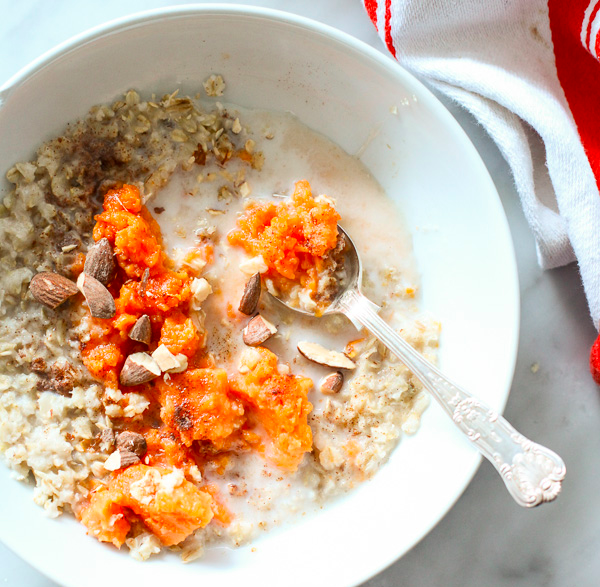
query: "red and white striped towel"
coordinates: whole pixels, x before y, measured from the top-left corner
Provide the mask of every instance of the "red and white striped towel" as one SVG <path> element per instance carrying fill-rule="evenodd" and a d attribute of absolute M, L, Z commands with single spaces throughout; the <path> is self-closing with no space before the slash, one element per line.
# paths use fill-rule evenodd
<path fill-rule="evenodd" d="M 364 0 L 366 10 L 389 50 L 403 66 L 436 89 L 463 105 L 487 129 L 511 167 L 526 217 L 535 236 L 540 264 L 544 268 L 553 268 L 577 260 L 594 325 L 600 324 L 600 0 Z M 526 129 L 526 124 L 538 133 L 545 147 L 547 172 L 542 162 L 535 163 Z"/>

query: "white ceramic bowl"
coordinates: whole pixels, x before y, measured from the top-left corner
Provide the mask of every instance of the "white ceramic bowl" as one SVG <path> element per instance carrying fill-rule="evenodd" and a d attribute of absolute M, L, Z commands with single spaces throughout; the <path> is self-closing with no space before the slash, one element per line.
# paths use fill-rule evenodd
<path fill-rule="evenodd" d="M 509 230 L 495 188 L 477 152 L 453 118 L 429 91 L 390 59 L 346 34 L 300 17 L 258 8 L 205 5 L 156 11 L 117 21 L 83 34 L 38 59 L 0 89 L 0 171 L 5 172 L 14 162 L 32 157 L 39 143 L 61 132 L 67 122 L 85 114 L 91 105 L 112 100 L 129 88 L 160 93 L 175 89 L 196 94 L 202 81 L 213 72 L 222 73 L 228 84 L 226 100 L 243 106 L 294 112 L 304 123 L 328 136 L 350 153 L 356 153 L 368 137 L 373 138 L 360 158 L 400 206 L 412 235 L 423 286 L 423 306 L 443 322 L 440 362 L 443 370 L 499 411 L 504 407 L 512 378 L 518 338 L 518 292 L 516 268 Z M 434 404 L 425 414 L 419 434 L 403 439 L 387 465 L 373 479 L 316 515 L 271 533 L 246 548 L 212 550 L 203 560 L 184 566 L 176 556 L 165 556 L 143 564 L 86 536 L 84 528 L 69 517 L 49 521 L 32 502 L 32 488 L 12 480 L 0 465 L 0 538 L 18 554 L 58 582 L 74 586 L 141 585 L 303 585 L 339 587 L 359 584 L 401 556 L 438 522 L 464 490 L 478 466 L 480 457 Z"/>

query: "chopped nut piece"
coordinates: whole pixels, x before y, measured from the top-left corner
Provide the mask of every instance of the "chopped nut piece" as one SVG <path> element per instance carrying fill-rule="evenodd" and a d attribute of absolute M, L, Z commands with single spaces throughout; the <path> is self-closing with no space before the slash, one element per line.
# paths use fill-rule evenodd
<path fill-rule="evenodd" d="M 234 134 L 238 134 L 241 132 L 242 128 L 242 127 L 238 117 L 234 121 L 231 129 Z"/>
<path fill-rule="evenodd" d="M 108 289 L 102 283 L 92 276 L 85 273 L 81 273 L 77 281 L 77 286 L 84 295 L 92 316 L 97 318 L 106 319 L 112 318 L 116 312 L 116 308 L 114 299 Z"/>
<path fill-rule="evenodd" d="M 139 318 L 134 325 L 129 333 L 129 338 L 132 340 L 143 343 L 149 345 L 151 341 L 152 332 L 150 319 L 148 315 L 144 314 Z"/>
<path fill-rule="evenodd" d="M 163 343 L 152 353 L 152 357 L 155 361 L 162 372 L 168 372 L 174 369 L 178 369 L 181 365 L 176 356 L 171 353 L 167 347 Z"/>
<path fill-rule="evenodd" d="M 251 319 L 243 330 L 243 340 L 246 345 L 251 346 L 258 346 L 267 340 L 277 332 L 277 328 L 271 323 L 260 315 L 258 315 Z"/>
<path fill-rule="evenodd" d="M 161 374 L 161 369 L 153 357 L 146 353 L 140 352 L 128 356 L 120 374 L 120 383 L 125 386 L 133 386 L 148 382 Z"/>
<path fill-rule="evenodd" d="M 133 453 L 139 457 L 141 457 L 147 452 L 147 443 L 143 435 L 138 433 L 127 431 L 119 433 L 116 438 L 116 446 L 121 451 L 128 451 Z"/>
<path fill-rule="evenodd" d="M 212 287 L 205 278 L 194 278 L 191 284 L 192 300 L 192 308 L 196 310 L 200 309 L 201 305 L 207 298 L 212 292 Z"/>
<path fill-rule="evenodd" d="M 149 268 L 146 268 L 143 273 L 140 283 L 139 292 L 140 296 L 144 296 L 147 287 L 150 271 L 149 273 Z"/>
<path fill-rule="evenodd" d="M 35 275 L 31 280 L 29 288 L 34 298 L 39 302 L 52 309 L 54 309 L 71 297 L 76 294 L 78 290 L 77 286 L 74 282 L 59 274 L 51 272 L 42 272 Z"/>
<path fill-rule="evenodd" d="M 302 341 L 298 343 L 297 347 L 300 353 L 307 359 L 316 363 L 334 368 L 354 369 L 356 366 L 354 362 L 342 353 L 335 351 L 328 350 L 320 344 Z"/>
<path fill-rule="evenodd" d="M 169 370 L 169 373 L 178 373 L 182 372 L 186 370 L 188 366 L 188 360 L 187 356 L 181 353 L 178 353 L 175 357 L 179 365 L 177 368 L 173 368 Z"/>
<path fill-rule="evenodd" d="M 244 292 L 240 302 L 239 309 L 240 312 L 247 315 L 252 315 L 256 310 L 261 294 L 261 274 L 257 272 L 249 279 L 245 286 Z"/>
<path fill-rule="evenodd" d="M 95 278 L 105 286 L 113 279 L 116 269 L 113 249 L 107 238 L 102 238 L 88 250 L 84 266 L 84 273 Z"/>
<path fill-rule="evenodd" d="M 262 274 L 269 270 L 266 264 L 262 255 L 258 255 L 242 262 L 239 265 L 240 270 L 244 273 L 248 275 L 253 275 L 258 272 Z"/>
<path fill-rule="evenodd" d="M 121 458 L 120 468 L 125 468 L 131 465 L 136 464 L 140 462 L 140 458 L 134 453 L 127 450 L 123 450 L 114 451 L 119 453 Z"/>
<path fill-rule="evenodd" d="M 101 450 L 103 450 L 107 452 L 111 450 L 114 446 L 115 442 L 115 437 L 113 429 L 109 428 L 105 428 L 97 435 L 100 445 Z"/>
<path fill-rule="evenodd" d="M 340 370 L 325 377 L 322 381 L 320 389 L 323 394 L 335 394 L 339 392 L 343 385 L 344 377 Z"/>
<path fill-rule="evenodd" d="M 140 459 L 137 455 L 130 451 L 121 449 L 113 452 L 104 463 L 104 468 L 109 471 L 115 471 L 119 469 L 128 467 L 128 466 L 139 463 Z"/>

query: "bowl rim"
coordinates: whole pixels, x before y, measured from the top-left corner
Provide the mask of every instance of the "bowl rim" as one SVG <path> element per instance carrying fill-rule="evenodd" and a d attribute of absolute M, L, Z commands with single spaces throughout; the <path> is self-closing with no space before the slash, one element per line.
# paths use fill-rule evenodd
<path fill-rule="evenodd" d="M 503 413 L 510 393 L 517 360 L 520 324 L 520 293 L 518 271 L 513 239 L 505 212 L 495 185 L 485 164 L 466 132 L 450 112 L 426 85 L 409 72 L 390 56 L 348 33 L 313 19 L 282 10 L 259 6 L 236 4 L 205 3 L 170 6 L 141 11 L 113 19 L 74 35 L 45 52 L 23 67 L 0 85 L 0 114 L 4 104 L 9 100 L 13 91 L 60 58 L 98 39 L 114 33 L 140 27 L 162 19 L 178 18 L 204 13 L 219 16 L 227 15 L 265 19 L 288 25 L 293 25 L 310 32 L 319 34 L 363 54 L 389 70 L 418 92 L 418 98 L 450 127 L 456 139 L 469 157 L 477 163 L 476 172 L 495 196 L 494 203 L 498 210 L 498 222 L 506 233 L 510 259 L 510 269 L 513 279 L 505 294 L 514 311 L 510 357 L 504 386 L 505 391 L 497 410 L 499 414 Z M 469 470 L 465 474 L 463 483 L 448 502 L 438 518 L 424 528 L 411 547 L 383 561 L 364 575 L 356 578 L 352 585 L 358 586 L 388 568 L 413 548 L 447 515 L 470 484 L 482 461 L 481 455 L 475 454 Z M 26 550 L 3 540 L 3 543 L 12 551 L 44 575 L 60 583 L 64 578 L 53 569 L 41 568 Z"/>

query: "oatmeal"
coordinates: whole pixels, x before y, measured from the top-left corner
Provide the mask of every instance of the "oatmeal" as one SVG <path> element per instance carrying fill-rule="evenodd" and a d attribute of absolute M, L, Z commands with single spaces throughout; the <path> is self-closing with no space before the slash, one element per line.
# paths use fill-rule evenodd
<path fill-rule="evenodd" d="M 295 319 L 271 301 L 267 292 L 288 297 L 294 304 L 319 314 L 333 294 L 344 270 L 337 221 L 350 232 L 367 266 L 364 289 L 382 308 L 381 315 L 430 360 L 435 358 L 439 325 L 418 312 L 417 283 L 406 236 L 391 202 L 357 161 L 288 115 L 248 111 L 215 103 L 208 106 L 176 94 L 144 100 L 132 90 L 114 104 L 94 107 L 84 119 L 69 126 L 63 135 L 42 145 L 33 161 L 16 164 L 6 176 L 14 186 L 0 204 L 0 314 L 0 449 L 19 480 L 34 479 L 34 500 L 51 514 L 74 513 L 91 537 L 128 549 L 139 561 L 170 547 L 189 562 L 214 545 L 241 545 L 262 531 L 320 507 L 324 501 L 367 480 L 386 461 L 402 433 L 414 434 L 429 399 L 411 373 L 367 333 L 357 331 L 342 317 Z M 206 94 L 221 97 L 226 87 L 219 75 L 205 81 Z"/>

